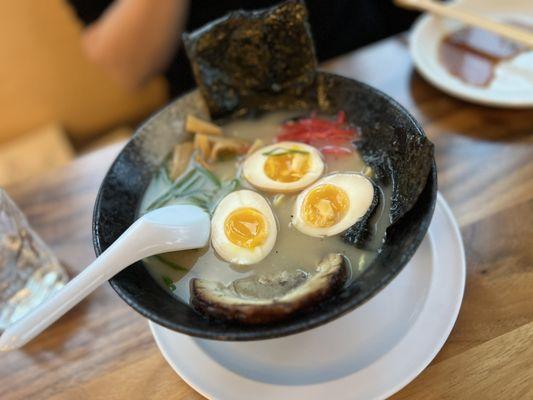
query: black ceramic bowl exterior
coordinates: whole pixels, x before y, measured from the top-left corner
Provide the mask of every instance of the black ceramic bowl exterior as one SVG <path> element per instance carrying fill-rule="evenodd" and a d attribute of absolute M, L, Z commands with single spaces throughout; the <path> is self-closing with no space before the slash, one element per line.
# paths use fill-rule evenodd
<path fill-rule="evenodd" d="M 121 298 L 138 312 L 158 324 L 189 335 L 218 340 L 259 340 L 292 334 L 321 325 L 342 315 L 362 304 L 377 293 L 397 275 L 411 258 L 426 234 L 434 209 L 437 190 L 436 168 L 433 162 L 425 187 L 413 208 L 389 228 L 386 241 L 380 253 L 364 273 L 349 286 L 318 306 L 304 313 L 279 323 L 264 325 L 245 325 L 209 320 L 196 313 L 192 308 L 174 298 L 157 284 L 147 271 L 142 262 L 138 262 L 124 270 L 109 281 Z M 93 238 L 96 255 L 100 254 L 122 234 L 135 221 L 143 194 L 152 176 L 176 143 L 184 140 L 183 123 L 185 116 L 191 112 L 200 115 L 208 113 L 199 92 L 195 91 L 177 99 L 142 125 L 118 156 L 105 177 L 96 200 L 93 219 Z M 325 73 L 319 73 L 320 78 L 328 82 L 327 88 L 332 110 L 344 110 L 363 130 L 390 129 L 404 129 L 415 134 L 423 134 L 422 129 L 409 113 L 396 102 L 377 90 L 357 81 Z M 302 103 L 290 103 L 265 108 L 302 109 Z M 320 109 L 320 100 L 313 104 L 306 103 L 303 108 Z"/>

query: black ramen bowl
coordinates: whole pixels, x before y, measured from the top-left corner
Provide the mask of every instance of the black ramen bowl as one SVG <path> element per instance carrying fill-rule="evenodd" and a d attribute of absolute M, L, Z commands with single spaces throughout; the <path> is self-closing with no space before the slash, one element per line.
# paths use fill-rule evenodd
<path fill-rule="evenodd" d="M 429 172 L 422 182 L 421 191 L 411 208 L 388 228 L 385 241 L 378 255 L 363 274 L 346 287 L 317 306 L 281 322 L 262 325 L 248 325 L 206 319 L 163 289 L 150 275 L 142 262 L 137 262 L 110 279 L 111 285 L 121 298 L 135 310 L 156 323 L 175 331 L 198 337 L 220 340 L 259 340 L 297 333 L 320 325 L 339 317 L 364 303 L 383 288 L 398 274 L 411 258 L 424 238 L 431 220 L 436 199 L 437 183 L 435 163 L 432 154 L 429 159 Z M 95 250 L 98 256 L 117 239 L 136 219 L 143 194 L 153 175 L 176 143 L 184 140 L 187 134 L 182 130 L 186 114 L 207 115 L 205 101 L 197 90 L 177 99 L 142 125 L 118 156 L 105 177 L 96 200 L 93 221 L 93 237 Z M 254 104 L 254 109 L 273 110 L 319 110 L 331 113 L 341 110 L 345 111 L 350 122 L 361 128 L 362 133 L 368 137 L 389 139 L 396 132 L 408 137 L 425 138 L 421 127 L 409 113 L 394 100 L 377 90 L 362 83 L 335 75 L 318 72 L 316 96 L 311 96 L 301 101 L 265 100 L 265 104 Z M 395 148 L 408 159 L 409 146 L 403 147 L 394 143 Z"/>

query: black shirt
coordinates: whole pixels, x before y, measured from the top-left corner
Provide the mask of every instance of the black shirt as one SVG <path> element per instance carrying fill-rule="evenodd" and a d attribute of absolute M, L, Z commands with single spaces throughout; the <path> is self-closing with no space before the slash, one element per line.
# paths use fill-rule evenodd
<path fill-rule="evenodd" d="M 347 52 L 364 45 L 407 29 L 417 14 L 400 9 L 393 5 L 391 0 L 306 0 L 312 33 L 319 62 Z M 241 9 L 250 10 L 272 6 L 281 1 L 257 0 L 191 0 L 188 20 L 186 26 L 186 31 L 192 31 L 232 10 Z M 175 96 L 194 87 L 194 81 L 184 49 L 180 47 L 175 58 L 164 73 L 170 83 L 171 95 Z M 84 23 L 88 24 L 98 19 L 105 9 L 113 1 L 107 0 L 68 0 L 73 6 L 78 16 Z"/>

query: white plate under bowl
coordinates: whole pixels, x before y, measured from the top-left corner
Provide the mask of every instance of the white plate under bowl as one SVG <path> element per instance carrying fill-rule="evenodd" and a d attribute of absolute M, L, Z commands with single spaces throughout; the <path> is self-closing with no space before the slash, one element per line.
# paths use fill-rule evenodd
<path fill-rule="evenodd" d="M 368 302 L 346 315 L 327 324 L 299 334 L 270 340 L 246 342 L 222 342 L 195 338 L 172 331 L 150 322 L 150 326 L 158 346 L 169 364 L 189 385 L 207 398 L 223 400 L 298 399 L 383 399 L 405 386 L 427 366 L 444 344 L 457 317 L 462 299 L 465 281 L 465 262 L 463 246 L 458 227 L 446 202 L 439 195 L 435 212 L 428 234 L 412 259 L 400 274 L 385 288 Z"/>
<path fill-rule="evenodd" d="M 512 60 L 500 64 L 496 69 L 496 79 L 487 87 L 478 87 L 469 85 L 452 75 L 443 67 L 438 58 L 438 47 L 443 37 L 450 32 L 460 29 L 463 25 L 456 21 L 425 14 L 417 20 L 413 27 L 410 38 L 410 51 L 415 65 L 420 74 L 432 84 L 447 93 L 465 100 L 484 105 L 519 108 L 533 107 L 533 50 L 519 55 Z M 459 6 L 464 9 L 468 9 L 496 20 L 515 21 L 533 26 L 533 1 L 515 0 L 457 0 L 450 7 Z"/>

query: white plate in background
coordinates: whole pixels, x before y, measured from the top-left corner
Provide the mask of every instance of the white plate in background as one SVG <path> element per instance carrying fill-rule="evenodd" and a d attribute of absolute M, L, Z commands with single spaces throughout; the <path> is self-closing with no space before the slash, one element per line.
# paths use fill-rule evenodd
<path fill-rule="evenodd" d="M 496 77 L 487 87 L 478 87 L 467 84 L 449 73 L 438 60 L 438 46 L 445 35 L 464 26 L 459 22 L 426 14 L 420 17 L 414 25 L 410 37 L 410 51 L 415 65 L 420 74 L 432 84 L 448 94 L 465 100 L 484 105 L 519 108 L 533 107 L 533 50 L 521 54 L 511 60 L 500 63 L 495 69 Z M 496 20 L 511 20 L 533 26 L 533 0 L 457 0 L 451 6 L 458 6 L 487 16 Z"/>
<path fill-rule="evenodd" d="M 368 400 L 386 398 L 401 389 L 417 376 L 433 359 L 446 341 L 456 320 L 463 297 L 466 271 L 463 244 L 456 221 L 444 199 L 439 195 L 435 212 L 428 234 L 410 262 L 390 284 L 368 302 L 346 315 L 325 325 L 295 335 L 269 340 L 245 342 L 222 342 L 195 338 L 172 331 L 150 322 L 150 327 L 157 344 L 168 363 L 189 385 L 207 398 L 220 400 L 303 399 Z"/>

